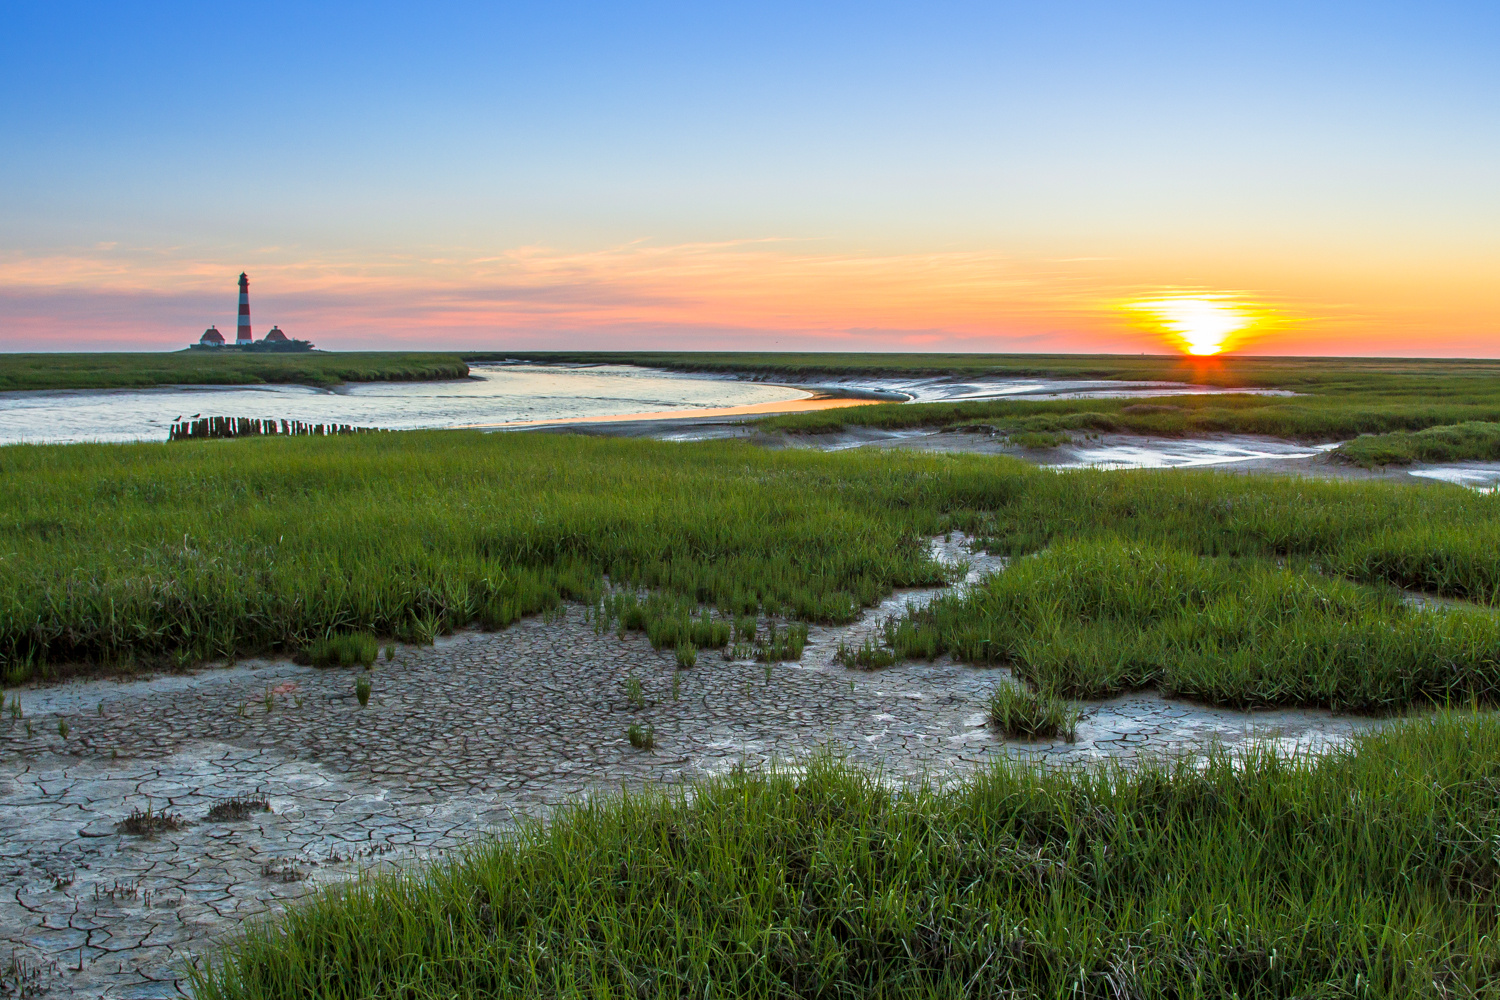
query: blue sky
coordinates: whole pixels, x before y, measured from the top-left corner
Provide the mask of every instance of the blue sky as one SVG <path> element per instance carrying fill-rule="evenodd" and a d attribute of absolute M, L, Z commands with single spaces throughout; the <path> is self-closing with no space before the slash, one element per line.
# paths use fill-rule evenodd
<path fill-rule="evenodd" d="M 146 347 L 176 336 L 177 315 L 208 307 L 218 271 L 256 266 L 297 316 L 351 347 L 358 335 L 329 321 L 378 278 L 395 297 L 358 321 L 373 346 L 450 336 L 455 346 L 554 339 L 659 347 L 712 328 L 718 346 L 754 346 L 767 321 L 848 347 L 886 348 L 915 329 L 978 350 L 1045 334 L 1063 347 L 1135 346 L 1107 304 L 1154 288 L 1242 294 L 1297 316 L 1304 336 L 1350 337 L 1367 322 L 1398 347 L 1426 325 L 1448 331 L 1460 354 L 1498 331 L 1483 276 L 1500 258 L 1500 5 L 1459 4 L 389 5 L 120 5 L 10 3 L 0 15 L 0 191 L 0 330 L 35 346 L 55 336 Z M 894 271 L 936 260 L 930 324 L 908 289 L 884 327 L 857 287 L 789 288 L 786 254 L 818 262 L 885 261 Z M 568 272 L 568 295 L 617 300 L 618 309 L 539 321 L 470 308 L 455 322 L 434 321 L 433 296 L 475 301 L 556 286 L 556 270 Z M 763 245 L 776 261 L 721 258 L 714 281 L 697 282 L 702 257 L 623 261 L 627 249 Z M 953 254 L 995 261 L 988 272 L 942 270 Z M 1059 280 L 1047 261 L 1106 261 Z M 972 308 L 955 312 L 937 298 L 960 285 Z M 1006 308 L 1007 280 L 1041 290 Z M 666 297 L 681 307 L 657 314 L 631 304 Z M 503 276 L 475 262 L 508 260 Z"/>

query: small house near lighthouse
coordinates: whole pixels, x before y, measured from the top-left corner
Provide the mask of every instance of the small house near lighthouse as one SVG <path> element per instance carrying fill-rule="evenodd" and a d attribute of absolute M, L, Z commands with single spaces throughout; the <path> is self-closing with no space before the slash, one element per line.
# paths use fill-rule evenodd
<path fill-rule="evenodd" d="M 243 271 L 238 278 L 239 296 L 236 336 L 232 345 L 227 343 L 225 337 L 213 325 L 203 332 L 198 342 L 190 345 L 191 349 L 224 350 L 236 349 L 252 352 L 299 352 L 313 350 L 314 345 L 308 341 L 291 338 L 275 325 L 263 340 L 255 341 L 252 335 L 248 297 L 248 276 Z"/>

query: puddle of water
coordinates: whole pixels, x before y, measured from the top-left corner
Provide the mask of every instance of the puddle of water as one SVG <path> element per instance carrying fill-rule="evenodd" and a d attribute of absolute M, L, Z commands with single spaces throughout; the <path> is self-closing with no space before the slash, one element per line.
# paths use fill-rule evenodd
<path fill-rule="evenodd" d="M 1282 390 L 1233 389 L 1168 382 L 1019 379 L 881 378 L 772 383 L 758 379 L 621 366 L 554 366 L 523 364 L 479 364 L 467 379 L 438 382 L 355 383 L 328 390 L 295 385 L 227 386 L 172 386 L 138 389 L 0 392 L 0 444 L 165 440 L 173 420 L 196 415 L 281 419 L 393 429 L 521 427 L 563 423 L 655 421 L 685 418 L 735 418 L 900 400 L 927 402 L 1016 398 L 1067 399 L 1244 393 L 1292 395 Z M 846 398 L 814 398 L 819 390 Z"/>
<path fill-rule="evenodd" d="M 545 426 L 644 421 L 662 421 L 706 418 L 775 415 L 815 411 L 871 404 L 875 400 L 846 398 L 803 398 L 735 406 L 661 411 L 541 420 L 519 421 L 497 424 L 483 424 L 465 425 L 471 429 L 510 428 L 520 429 Z M 674 439 L 669 435 L 660 438 L 664 440 Z M 686 434 L 681 439 L 690 439 Z"/>
<path fill-rule="evenodd" d="M 1041 463 L 1047 467 L 1061 469 L 1094 468 L 1110 470 L 1180 468 L 1222 465 L 1256 461 L 1313 458 L 1337 448 L 1337 443 L 1309 446 L 1267 438 L 1235 436 L 1211 439 L 1137 439 L 1125 441 L 1112 440 L 1098 445 L 1068 445 L 1056 450 L 1067 457 L 1061 461 Z"/>
<path fill-rule="evenodd" d="M 274 685 L 296 680 L 296 675 L 316 673 L 317 668 L 298 666 L 287 661 L 249 660 L 230 666 L 210 663 L 190 673 L 156 675 L 135 679 L 99 678 L 46 685 L 34 682 L 25 687 L 9 689 L 8 694 L 19 700 L 26 715 L 72 715 L 96 712 L 100 704 L 123 698 L 140 698 L 194 690 L 213 684 L 234 684 L 250 681 Z"/>
<path fill-rule="evenodd" d="M 1409 474 L 1417 477 L 1436 480 L 1470 488 L 1482 493 L 1495 494 L 1500 490 L 1500 463 L 1484 463 L 1474 462 L 1427 466 L 1409 469 Z"/>
<path fill-rule="evenodd" d="M 966 379 L 947 377 L 915 378 L 890 378 L 872 377 L 790 382 L 804 387 L 863 392 L 893 400 L 905 399 L 916 402 L 978 401 L 1010 398 L 1047 399 L 1128 398 L 1142 396 L 1241 394 L 1292 396 L 1297 394 L 1286 390 L 1220 387 L 1164 381 L 1085 380 L 1022 378 L 988 378 Z"/>
<path fill-rule="evenodd" d="M 852 624 L 840 626 L 812 626 L 809 631 L 802 662 L 817 668 L 832 667 L 844 669 L 834 658 L 841 644 L 856 648 L 869 639 L 879 640 L 884 622 L 889 618 L 902 616 L 911 608 L 922 608 L 941 595 L 959 593 L 1006 566 L 1009 558 L 973 551 L 974 539 L 961 532 L 954 532 L 946 537 L 933 539 L 929 542 L 932 559 L 951 568 L 967 563 L 967 572 L 962 580 L 949 587 L 899 589 L 866 611 Z"/>

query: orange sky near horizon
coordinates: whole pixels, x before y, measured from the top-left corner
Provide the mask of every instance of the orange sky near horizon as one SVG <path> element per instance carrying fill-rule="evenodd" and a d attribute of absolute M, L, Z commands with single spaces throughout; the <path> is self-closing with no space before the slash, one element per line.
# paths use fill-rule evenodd
<path fill-rule="evenodd" d="M 43 296 L 105 312 L 111 300 L 126 303 L 120 322 L 131 325 L 129 304 L 178 299 L 211 304 L 198 327 L 149 324 L 135 335 L 142 350 L 179 347 L 210 322 L 231 326 L 235 274 L 248 269 L 258 334 L 274 323 L 332 349 L 367 346 L 486 349 L 545 349 L 550 336 L 567 334 L 558 349 L 678 347 L 692 331 L 709 331 L 702 346 L 719 348 L 738 334 L 742 349 L 1045 351 L 1131 353 L 1185 350 L 1185 343 L 1143 300 L 1199 298 L 1232 304 L 1251 320 L 1229 336 L 1224 349 L 1237 353 L 1326 355 L 1435 353 L 1462 356 L 1493 355 L 1499 347 L 1500 292 L 1485 261 L 1437 262 L 1417 273 L 1403 262 L 1199 258 L 1191 261 L 1118 257 L 1021 256 L 974 250 L 942 250 L 919 253 L 839 252 L 810 239 L 670 244 L 639 242 L 585 251 L 524 247 L 490 253 L 311 255 L 267 247 L 216 261 L 178 250 L 137 250 L 107 245 L 65 254 L 0 257 L 0 295 Z"/>

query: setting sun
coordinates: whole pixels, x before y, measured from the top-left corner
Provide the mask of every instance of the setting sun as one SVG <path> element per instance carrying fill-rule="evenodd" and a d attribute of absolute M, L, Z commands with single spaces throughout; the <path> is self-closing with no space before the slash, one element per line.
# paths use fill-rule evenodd
<path fill-rule="evenodd" d="M 1148 314 L 1163 328 L 1178 339 L 1189 354 L 1203 356 L 1217 354 L 1224 350 L 1228 337 L 1250 325 L 1252 317 L 1244 308 L 1235 303 L 1210 296 L 1193 296 L 1143 300 L 1131 303 L 1129 308 Z"/>

